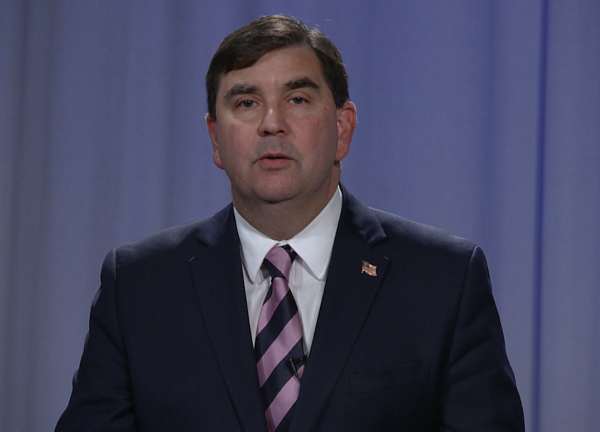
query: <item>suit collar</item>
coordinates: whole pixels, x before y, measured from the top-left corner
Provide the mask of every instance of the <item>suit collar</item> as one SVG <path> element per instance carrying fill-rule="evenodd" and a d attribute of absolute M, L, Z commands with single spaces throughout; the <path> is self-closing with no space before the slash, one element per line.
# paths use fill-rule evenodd
<path fill-rule="evenodd" d="M 369 245 L 373 245 L 378 242 L 384 240 L 387 236 L 379 221 L 371 209 L 353 196 L 344 186 L 340 184 L 341 191 L 344 199 L 343 204 L 340 225 L 344 224 L 346 228 L 360 236 Z"/>
<path fill-rule="evenodd" d="M 231 203 L 215 214 L 204 219 L 200 223 L 197 238 L 199 241 L 205 245 L 210 246 L 218 242 L 228 230 L 233 230 L 237 238 L 237 231 L 233 214 L 233 206 Z"/>
<path fill-rule="evenodd" d="M 349 229 L 353 230 L 364 239 L 367 244 L 372 245 L 386 238 L 386 234 L 370 208 L 358 200 L 340 183 L 343 200 L 341 219 L 340 223 L 345 223 Z M 233 205 L 229 204 L 220 211 L 212 216 L 202 220 L 197 239 L 205 245 L 211 245 L 217 242 L 222 236 L 227 229 L 234 228 L 237 236 L 237 230 L 235 226 L 235 219 L 233 215 Z"/>
<path fill-rule="evenodd" d="M 385 239 L 386 235 L 378 220 L 373 213 L 371 209 L 353 196 L 344 185 L 340 184 L 343 200 L 341 219 L 351 229 L 361 236 L 367 243 L 371 245 L 381 240 Z M 203 220 L 199 229 L 198 240 L 206 245 L 211 245 L 217 242 L 227 229 L 233 228 L 237 232 L 235 225 L 235 219 L 233 215 L 233 206 L 231 203 L 217 213 Z"/>

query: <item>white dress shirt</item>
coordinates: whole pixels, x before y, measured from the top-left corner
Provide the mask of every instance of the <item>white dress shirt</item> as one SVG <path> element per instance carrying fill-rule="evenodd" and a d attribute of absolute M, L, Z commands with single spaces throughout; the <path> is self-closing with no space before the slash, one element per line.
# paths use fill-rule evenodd
<path fill-rule="evenodd" d="M 249 319 L 254 344 L 260 311 L 270 284 L 270 275 L 261 265 L 267 253 L 275 245 L 282 246 L 288 244 L 298 254 L 291 267 L 289 285 L 298 307 L 304 333 L 305 353 L 310 351 L 323 294 L 334 240 L 342 207 L 342 194 L 338 187 L 331 200 L 313 221 L 299 233 L 290 239 L 282 241 L 273 240 L 254 228 L 233 208 L 241 245 L 241 256 Z"/>

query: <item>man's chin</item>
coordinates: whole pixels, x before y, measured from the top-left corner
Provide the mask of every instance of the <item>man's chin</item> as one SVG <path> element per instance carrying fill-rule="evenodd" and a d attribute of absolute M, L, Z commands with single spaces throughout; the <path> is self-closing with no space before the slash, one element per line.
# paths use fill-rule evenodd
<path fill-rule="evenodd" d="M 297 195 L 287 190 L 281 191 L 269 191 L 267 194 L 262 191 L 260 198 L 263 202 L 267 204 L 274 205 L 285 203 L 292 201 Z"/>

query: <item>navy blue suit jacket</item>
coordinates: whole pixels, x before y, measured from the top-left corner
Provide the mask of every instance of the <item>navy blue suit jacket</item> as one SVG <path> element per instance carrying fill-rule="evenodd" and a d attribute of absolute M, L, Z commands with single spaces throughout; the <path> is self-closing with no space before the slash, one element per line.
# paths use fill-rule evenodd
<path fill-rule="evenodd" d="M 461 431 L 524 431 L 521 403 L 506 355 L 498 313 L 493 300 L 485 258 L 481 250 L 469 241 L 365 206 L 343 189 L 344 201 L 311 352 L 304 373 L 291 427 L 292 432 L 325 431 Z M 238 235 L 231 205 L 215 215 L 187 226 L 170 229 L 108 253 L 102 269 L 100 290 L 92 306 L 89 334 L 68 406 L 57 427 L 56 431 L 225 431 L 266 432 L 266 426 L 261 401 L 243 283 Z M 377 267 L 375 277 L 361 271 L 363 260 Z"/>

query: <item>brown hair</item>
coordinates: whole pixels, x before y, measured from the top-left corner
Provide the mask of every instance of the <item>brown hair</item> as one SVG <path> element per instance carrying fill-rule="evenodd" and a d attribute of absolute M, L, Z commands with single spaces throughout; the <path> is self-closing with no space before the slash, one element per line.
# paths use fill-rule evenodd
<path fill-rule="evenodd" d="M 216 97 L 222 76 L 233 70 L 243 69 L 252 66 L 266 53 L 278 49 L 294 46 L 305 46 L 313 50 L 317 57 L 321 66 L 324 77 L 332 93 L 336 107 L 340 108 L 344 103 L 349 100 L 348 79 L 341 55 L 333 43 L 320 31 L 308 27 L 299 21 L 281 15 L 271 15 L 256 19 L 228 35 L 222 42 L 213 57 L 206 75 L 206 85 L 208 113 L 211 118 L 216 120 Z"/>

